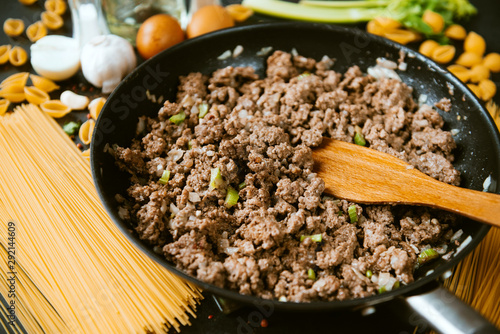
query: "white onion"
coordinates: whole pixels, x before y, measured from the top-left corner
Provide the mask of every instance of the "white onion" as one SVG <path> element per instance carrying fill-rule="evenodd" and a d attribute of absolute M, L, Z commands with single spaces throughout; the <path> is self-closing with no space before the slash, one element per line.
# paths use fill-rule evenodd
<path fill-rule="evenodd" d="M 226 50 L 226 51 L 221 54 L 221 55 L 216 58 L 219 60 L 223 60 L 228 58 L 231 57 L 231 52 L 230 50 Z"/>
<path fill-rule="evenodd" d="M 262 48 L 257 52 L 256 53 L 257 56 L 267 56 L 273 49 L 273 47 L 269 46 L 268 47 L 264 47 Z"/>
<path fill-rule="evenodd" d="M 226 247 L 225 250 L 225 252 L 227 255 L 231 255 L 237 252 L 238 251 L 238 247 Z"/>
<path fill-rule="evenodd" d="M 170 209 L 171 213 L 173 213 L 175 216 L 179 211 L 179 210 L 177 206 L 175 204 L 171 203 L 170 205 Z"/>
<path fill-rule="evenodd" d="M 394 69 L 398 68 L 398 65 L 394 62 L 382 57 L 380 57 L 376 59 L 377 65 L 381 66 L 381 67 L 394 70 Z"/>
<path fill-rule="evenodd" d="M 485 180 L 483 184 L 483 191 L 488 191 L 490 187 L 492 182 L 491 179 L 491 175 L 489 175 Z"/>
<path fill-rule="evenodd" d="M 239 56 L 243 51 L 244 50 L 243 46 L 239 45 L 237 45 L 234 50 L 233 52 L 233 56 L 234 58 Z"/>
<path fill-rule="evenodd" d="M 459 239 L 463 234 L 463 230 L 461 229 L 458 230 L 458 231 L 454 233 L 450 240 L 450 242 L 453 242 Z"/>
<path fill-rule="evenodd" d="M 461 244 L 456 250 L 456 252 L 454 256 L 455 256 L 459 253 L 472 241 L 472 237 L 470 236 L 468 236 Z"/>

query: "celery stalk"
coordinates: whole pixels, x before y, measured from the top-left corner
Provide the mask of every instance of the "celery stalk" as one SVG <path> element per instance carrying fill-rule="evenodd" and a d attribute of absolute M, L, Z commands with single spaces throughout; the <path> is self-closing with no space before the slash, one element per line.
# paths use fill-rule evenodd
<path fill-rule="evenodd" d="M 379 7 L 383 7 L 388 5 L 391 2 L 387 0 L 370 0 L 348 1 L 350 0 L 344 1 L 339 1 L 317 0 L 301 0 L 299 3 L 302 5 L 314 6 L 334 8 L 362 8 Z"/>
<path fill-rule="evenodd" d="M 332 23 L 354 23 L 368 21 L 380 15 L 384 12 L 385 8 L 329 8 L 325 7 L 311 6 L 276 0 L 245 0 L 241 4 L 257 12 L 264 14 L 283 18 L 317 22 Z"/>

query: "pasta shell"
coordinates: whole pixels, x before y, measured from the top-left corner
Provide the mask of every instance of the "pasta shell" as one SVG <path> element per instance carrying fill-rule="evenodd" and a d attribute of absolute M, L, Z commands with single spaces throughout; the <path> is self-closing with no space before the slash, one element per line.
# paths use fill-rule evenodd
<path fill-rule="evenodd" d="M 46 0 L 44 5 L 46 10 L 52 12 L 53 12 L 59 15 L 63 15 L 66 11 L 67 7 L 65 2 L 61 0 Z"/>
<path fill-rule="evenodd" d="M 4 45 L 0 46 L 0 65 L 2 65 L 8 62 L 9 60 L 9 54 L 12 47 L 10 46 L 12 45 Z"/>
<path fill-rule="evenodd" d="M 24 87 L 24 85 L 21 85 L 17 83 L 11 83 L 1 88 L 0 93 L 0 97 L 4 98 L 8 100 L 13 103 L 17 103 L 21 102 L 25 100 Z"/>
<path fill-rule="evenodd" d="M 31 42 L 35 42 L 44 37 L 47 35 L 47 29 L 44 24 L 40 21 L 37 21 L 32 24 L 27 28 L 26 33 L 27 36 Z"/>
<path fill-rule="evenodd" d="M 18 0 L 21 4 L 26 5 L 31 5 L 35 3 L 36 2 L 38 1 L 36 0 Z"/>
<path fill-rule="evenodd" d="M 32 86 L 28 87 L 24 87 L 24 91 L 26 99 L 28 102 L 36 105 L 39 105 L 49 100 L 50 98 L 47 92 L 44 91 L 36 87 Z"/>
<path fill-rule="evenodd" d="M 23 21 L 19 19 L 15 19 L 9 18 L 11 19 L 8 19 L 4 22 L 3 29 L 6 35 L 13 37 L 21 35 L 24 30 L 25 26 Z"/>
<path fill-rule="evenodd" d="M 10 101 L 5 99 L 0 99 L 0 116 L 4 115 L 6 112 L 10 104 Z"/>
<path fill-rule="evenodd" d="M 35 87 L 39 88 L 40 89 L 45 92 L 49 93 L 60 88 L 56 83 L 49 79 L 39 76 L 32 74 L 30 76 L 31 81 Z"/>
<path fill-rule="evenodd" d="M 62 27 L 64 22 L 63 21 L 62 17 L 54 12 L 48 11 L 46 11 L 41 14 L 41 18 L 44 25 L 48 28 L 52 30 L 56 30 Z"/>
<path fill-rule="evenodd" d="M 45 102 L 40 105 L 40 108 L 50 116 L 54 118 L 59 118 L 63 117 L 68 114 L 71 110 L 70 108 L 65 105 L 59 100 L 50 100 Z"/>
<path fill-rule="evenodd" d="M 82 124 L 79 131 L 79 137 L 82 142 L 86 145 L 90 144 L 95 125 L 95 121 L 93 119 L 89 119 L 89 120 Z"/>
<path fill-rule="evenodd" d="M 18 46 L 16 46 L 10 50 L 9 55 L 9 60 L 12 65 L 17 66 L 21 66 L 25 64 L 27 62 L 28 58 L 27 52 L 22 48 Z"/>
<path fill-rule="evenodd" d="M 29 76 L 29 72 L 21 72 L 12 75 L 3 80 L 0 84 L 0 88 L 3 88 L 10 85 L 16 85 L 25 86 L 26 83 Z"/>
<path fill-rule="evenodd" d="M 100 97 L 91 101 L 88 107 L 90 112 L 91 117 L 96 120 L 97 120 L 98 117 L 106 101 L 106 98 L 102 97 Z"/>
<path fill-rule="evenodd" d="M 81 151 L 83 152 L 81 153 L 84 158 L 88 161 L 90 161 L 90 149 L 86 149 L 88 150 Z"/>

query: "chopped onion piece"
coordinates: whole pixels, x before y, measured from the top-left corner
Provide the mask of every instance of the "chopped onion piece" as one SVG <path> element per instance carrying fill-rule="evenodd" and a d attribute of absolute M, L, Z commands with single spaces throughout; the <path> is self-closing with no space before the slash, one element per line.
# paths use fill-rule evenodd
<path fill-rule="evenodd" d="M 453 242 L 459 239 L 463 234 L 463 230 L 461 229 L 458 230 L 458 231 L 454 233 L 450 240 L 450 242 Z"/>
<path fill-rule="evenodd" d="M 488 191 L 490 187 L 492 182 L 491 179 L 491 175 L 489 175 L 485 180 L 483 184 L 483 191 L 487 192 Z"/>
<path fill-rule="evenodd" d="M 239 45 L 237 45 L 234 50 L 233 53 L 233 57 L 235 58 L 239 56 L 243 51 L 244 50 L 243 46 Z"/>
<path fill-rule="evenodd" d="M 194 192 L 190 192 L 189 195 L 189 200 L 192 202 L 196 203 L 201 201 L 201 198 L 198 193 Z"/>
<path fill-rule="evenodd" d="M 233 206 L 237 204 L 239 197 L 238 191 L 231 187 L 228 187 L 225 201 L 225 205 L 227 208 L 231 208 Z"/>
<path fill-rule="evenodd" d="M 230 57 L 231 57 L 232 54 L 230 50 L 226 50 L 226 51 L 221 54 L 221 55 L 216 58 L 219 60 L 224 60 Z"/>
<path fill-rule="evenodd" d="M 456 253 L 453 255 L 455 256 L 459 253 L 472 241 L 472 237 L 470 236 L 468 236 L 461 244 L 458 248 L 457 246 Z"/>
<path fill-rule="evenodd" d="M 225 250 L 225 252 L 227 255 L 231 255 L 237 252 L 238 251 L 238 247 L 226 247 Z"/>

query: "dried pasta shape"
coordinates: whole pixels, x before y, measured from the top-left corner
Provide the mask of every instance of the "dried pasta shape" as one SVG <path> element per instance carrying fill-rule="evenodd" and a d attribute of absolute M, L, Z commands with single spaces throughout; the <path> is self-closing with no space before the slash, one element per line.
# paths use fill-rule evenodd
<path fill-rule="evenodd" d="M 91 117 L 96 121 L 106 101 L 106 98 L 102 97 L 100 97 L 91 101 L 88 107 L 90 112 Z"/>
<path fill-rule="evenodd" d="M 41 18 L 44 25 L 48 28 L 52 30 L 56 30 L 62 27 L 64 23 L 62 17 L 54 12 L 48 11 L 46 11 L 41 14 Z"/>
<path fill-rule="evenodd" d="M 81 153 L 84 158 L 88 161 L 90 161 L 90 149 L 86 149 L 88 150 L 81 151 L 83 152 Z"/>
<path fill-rule="evenodd" d="M 418 40 L 421 39 L 421 35 L 412 31 L 401 29 L 392 29 L 387 31 L 382 35 L 386 38 L 404 45 Z"/>
<path fill-rule="evenodd" d="M 34 86 L 40 89 L 45 92 L 49 93 L 60 88 L 56 83 L 49 79 L 39 76 L 32 74 L 30 74 L 30 79 Z"/>
<path fill-rule="evenodd" d="M 26 5 L 31 5 L 35 3 L 36 2 L 38 1 L 36 0 L 18 0 L 21 4 Z"/>
<path fill-rule="evenodd" d="M 26 31 L 27 36 L 31 42 L 35 42 L 44 37 L 47 35 L 47 29 L 44 24 L 40 21 L 36 21 L 38 22 L 35 22 L 29 26 L 28 27 Z"/>
<path fill-rule="evenodd" d="M 25 86 L 30 73 L 26 72 L 21 72 L 12 75 L 3 80 L 0 84 L 0 88 L 2 88 L 13 85 L 16 86 Z"/>
<path fill-rule="evenodd" d="M 8 109 L 9 105 L 10 105 L 10 101 L 5 99 L 0 99 L 0 116 L 4 115 Z"/>
<path fill-rule="evenodd" d="M 3 29 L 6 35 L 13 37 L 21 35 L 24 30 L 25 26 L 23 21 L 19 19 L 8 19 L 4 22 Z"/>
<path fill-rule="evenodd" d="M 95 121 L 93 119 L 89 119 L 89 120 L 82 124 L 79 131 L 79 137 L 82 142 L 86 145 L 90 144 L 95 125 Z"/>
<path fill-rule="evenodd" d="M 17 83 L 11 83 L 11 84 L 4 86 L 0 91 L 0 97 L 1 97 L 8 100 L 13 103 L 17 103 L 21 102 L 25 100 L 24 87 L 24 85 L 21 85 Z"/>
<path fill-rule="evenodd" d="M 2 65 L 8 62 L 9 60 L 9 54 L 12 47 L 10 46 L 12 45 L 1 45 L 0 48 L 0 65 Z"/>
<path fill-rule="evenodd" d="M 50 98 L 47 92 L 44 91 L 36 87 L 32 86 L 28 87 L 24 87 L 24 91 L 26 99 L 29 103 L 31 103 L 35 105 L 39 105 L 49 100 Z"/>
<path fill-rule="evenodd" d="M 52 12 L 53 12 L 59 15 L 63 15 L 66 11 L 67 7 L 65 2 L 61 0 L 46 0 L 44 5 L 46 10 Z"/>
<path fill-rule="evenodd" d="M 60 100 L 50 100 L 40 104 L 40 108 L 50 116 L 54 118 L 59 118 L 63 117 L 68 114 L 71 110 L 68 106 L 64 105 Z"/>
<path fill-rule="evenodd" d="M 28 54 L 22 47 L 16 46 L 10 50 L 9 55 L 9 60 L 12 65 L 16 66 L 20 66 L 24 65 L 27 62 L 28 58 Z"/>

